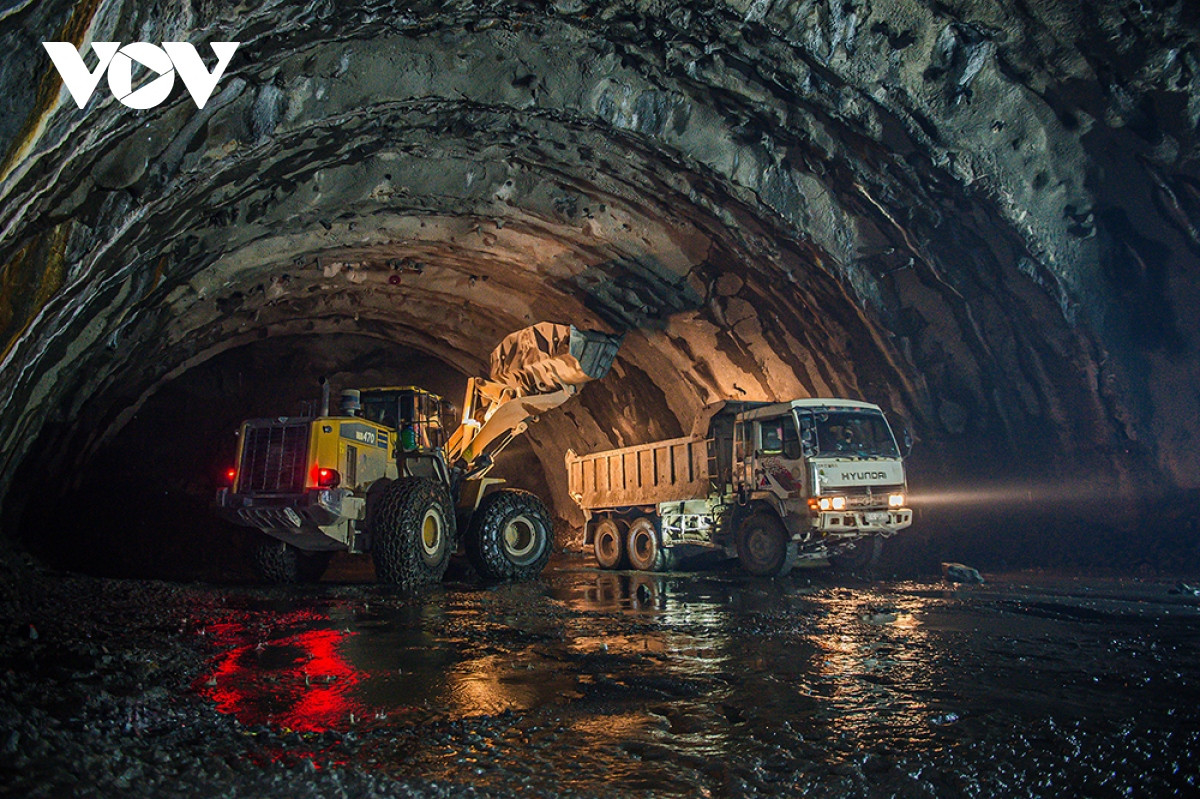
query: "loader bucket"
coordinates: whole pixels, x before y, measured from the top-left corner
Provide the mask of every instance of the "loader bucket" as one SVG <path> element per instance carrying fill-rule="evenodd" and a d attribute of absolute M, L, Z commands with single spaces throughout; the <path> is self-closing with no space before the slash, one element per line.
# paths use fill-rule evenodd
<path fill-rule="evenodd" d="M 491 355 L 490 372 L 493 380 L 520 390 L 525 395 L 554 392 L 570 385 L 575 386 L 604 377 L 612 365 L 622 338 L 594 331 L 580 330 L 573 326 L 544 322 L 517 331 L 504 338 Z"/>

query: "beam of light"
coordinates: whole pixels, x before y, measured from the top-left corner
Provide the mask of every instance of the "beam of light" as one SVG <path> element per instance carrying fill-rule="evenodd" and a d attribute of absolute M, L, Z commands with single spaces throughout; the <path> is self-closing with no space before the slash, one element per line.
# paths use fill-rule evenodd
<path fill-rule="evenodd" d="M 941 508 L 991 505 L 996 506 L 1059 507 L 1079 505 L 1107 505 L 1132 502 L 1140 497 L 1131 489 L 1117 486 L 1105 479 L 1076 479 L 1052 481 L 1023 481 L 1007 483 L 980 483 L 956 486 L 937 486 L 910 489 L 907 500 L 912 508 Z"/>

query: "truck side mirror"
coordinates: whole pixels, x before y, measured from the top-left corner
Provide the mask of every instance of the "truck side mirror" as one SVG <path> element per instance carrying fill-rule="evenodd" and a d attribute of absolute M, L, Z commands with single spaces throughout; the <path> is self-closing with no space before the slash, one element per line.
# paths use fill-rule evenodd
<path fill-rule="evenodd" d="M 811 427 L 806 426 L 802 428 L 801 437 L 801 443 L 802 453 L 804 457 L 812 457 L 815 453 L 815 448 L 813 432 Z"/>
<path fill-rule="evenodd" d="M 905 458 L 910 457 L 913 445 L 913 438 L 907 426 L 903 429 L 902 440 L 903 438 L 904 456 Z"/>

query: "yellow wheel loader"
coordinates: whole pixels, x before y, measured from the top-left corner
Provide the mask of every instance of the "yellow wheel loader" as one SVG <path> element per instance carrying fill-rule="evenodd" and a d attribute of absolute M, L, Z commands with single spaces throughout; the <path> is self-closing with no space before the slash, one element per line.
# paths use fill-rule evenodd
<path fill-rule="evenodd" d="M 218 512 L 233 523 L 256 528 L 265 534 L 255 551 L 255 564 L 261 576 L 277 583 L 318 581 L 335 551 L 370 552 L 380 582 L 408 587 L 441 580 L 451 555 L 460 545 L 482 578 L 492 580 L 529 579 L 541 573 L 552 547 L 552 523 L 542 500 L 528 492 L 498 487 L 505 481 L 488 477 L 497 455 L 539 415 L 566 402 L 584 384 L 607 375 L 620 344 L 619 337 L 542 322 L 507 336 L 491 355 L 490 378 L 469 378 L 461 413 L 441 397 L 417 387 L 381 387 L 342 391 L 339 413 L 329 412 L 329 387 L 325 383 L 321 411 L 314 416 L 250 419 L 241 425 L 235 466 L 215 499 Z"/>

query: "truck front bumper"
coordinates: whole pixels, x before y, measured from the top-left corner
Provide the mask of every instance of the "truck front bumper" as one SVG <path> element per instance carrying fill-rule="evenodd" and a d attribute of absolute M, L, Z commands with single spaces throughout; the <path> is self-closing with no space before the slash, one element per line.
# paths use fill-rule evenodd
<path fill-rule="evenodd" d="M 819 512 L 814 518 L 814 528 L 832 537 L 858 537 L 863 534 L 876 534 L 891 535 L 910 526 L 912 522 L 912 510 L 907 508 L 878 509 Z"/>
<path fill-rule="evenodd" d="M 215 501 L 217 512 L 224 518 L 232 523 L 264 530 L 289 530 L 312 529 L 337 523 L 343 518 L 342 503 L 345 493 L 344 489 L 316 489 L 297 494 L 236 494 L 225 488 L 218 491 Z"/>

